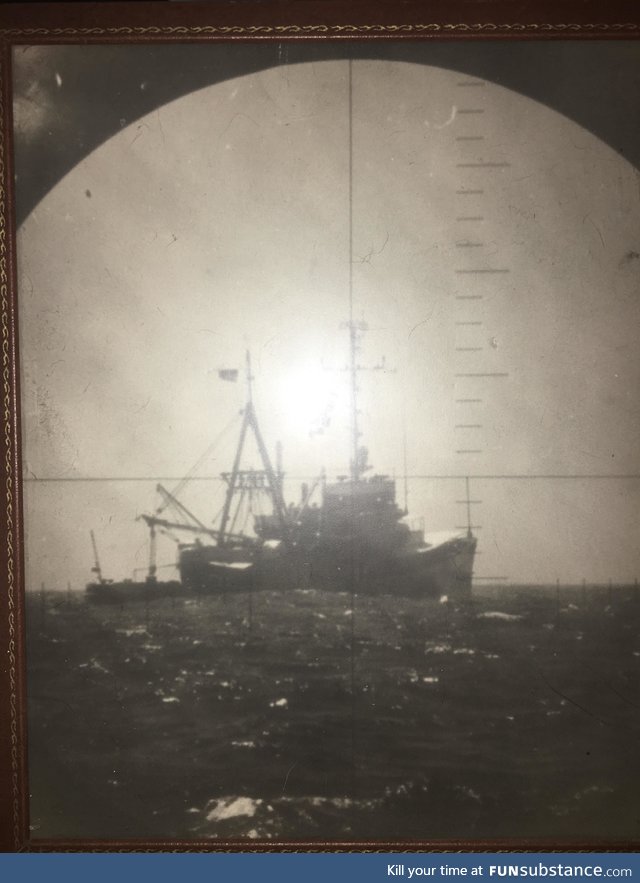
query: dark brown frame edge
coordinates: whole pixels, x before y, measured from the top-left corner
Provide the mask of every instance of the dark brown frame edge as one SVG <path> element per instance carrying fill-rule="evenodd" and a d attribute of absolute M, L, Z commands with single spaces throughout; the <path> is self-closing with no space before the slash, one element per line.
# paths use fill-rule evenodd
<path fill-rule="evenodd" d="M 560 851 L 639 852 L 640 843 L 601 841 L 502 840 L 482 841 L 245 841 L 105 840 L 34 840 L 29 837 L 27 763 L 23 553 L 24 539 L 21 505 L 21 461 L 15 206 L 13 189 L 11 52 L 14 45 L 47 43 L 192 42 L 280 40 L 409 39 L 431 40 L 640 39 L 640 6 L 632 0 L 576 0 L 282 0 L 216 0 L 212 2 L 161 3 L 155 2 L 0 4 L 0 363 L 3 431 L 0 435 L 0 535 L 0 804 L 0 852 L 63 852 L 118 851 L 207 852 L 419 852 Z"/>

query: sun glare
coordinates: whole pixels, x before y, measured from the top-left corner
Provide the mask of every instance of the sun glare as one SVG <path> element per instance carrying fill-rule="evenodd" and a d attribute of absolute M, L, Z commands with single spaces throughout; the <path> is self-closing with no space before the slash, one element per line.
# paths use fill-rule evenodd
<path fill-rule="evenodd" d="M 284 424 L 289 432 L 299 436 L 311 437 L 324 435 L 335 425 L 343 420 L 348 404 L 348 398 L 346 392 L 346 380 L 342 373 L 337 377 L 336 372 L 308 362 L 296 366 L 285 375 L 280 385 L 279 403 Z"/>

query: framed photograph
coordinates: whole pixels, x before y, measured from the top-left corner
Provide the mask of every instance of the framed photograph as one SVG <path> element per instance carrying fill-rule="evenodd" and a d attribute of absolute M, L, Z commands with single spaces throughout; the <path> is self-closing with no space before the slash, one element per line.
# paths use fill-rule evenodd
<path fill-rule="evenodd" d="M 640 16 L 633 2 L 386 2 L 267 2 L 3 5 L 0 174 L 3 446 L 2 475 L 1 719 L 2 847 L 6 850 L 270 850 L 623 849 L 640 843 L 637 807 L 640 655 L 640 405 L 640 187 Z"/>

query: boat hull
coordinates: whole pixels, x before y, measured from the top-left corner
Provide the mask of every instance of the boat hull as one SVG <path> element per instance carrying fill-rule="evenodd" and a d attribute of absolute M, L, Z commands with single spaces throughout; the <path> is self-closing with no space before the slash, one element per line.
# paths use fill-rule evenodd
<path fill-rule="evenodd" d="M 402 596 L 440 597 L 444 595 L 458 597 L 471 593 L 476 538 L 458 535 L 436 544 L 390 554 L 378 555 L 370 548 L 352 548 L 345 544 L 338 543 L 309 550 L 291 549 L 275 553 L 258 548 L 248 555 L 246 550 L 238 551 L 235 562 L 231 553 L 213 546 L 186 547 L 181 552 L 179 565 L 182 583 L 186 591 L 219 593 L 229 591 L 315 589 L 339 591 L 354 591 L 364 594 L 396 594 Z"/>
<path fill-rule="evenodd" d="M 178 566 L 182 585 L 187 592 L 202 593 L 236 591 L 248 591 L 254 588 L 255 570 L 255 558 L 244 549 L 222 548 L 197 544 L 199 545 L 183 547 L 180 553 Z"/>

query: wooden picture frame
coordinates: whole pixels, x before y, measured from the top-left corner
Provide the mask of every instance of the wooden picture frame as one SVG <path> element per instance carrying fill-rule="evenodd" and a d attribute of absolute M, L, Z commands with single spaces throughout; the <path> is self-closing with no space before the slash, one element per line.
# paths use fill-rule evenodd
<path fill-rule="evenodd" d="M 2 321 L 3 452 L 0 567 L 0 643 L 5 661 L 0 669 L 0 835 L 0 848 L 6 851 L 123 850 L 248 851 L 430 851 L 449 850 L 632 849 L 639 845 L 627 832 L 554 837 L 551 825 L 547 835 L 524 828 L 511 836 L 482 834 L 476 838 L 467 829 L 451 836 L 369 837 L 357 834 L 302 837 L 256 835 L 256 839 L 216 836 L 150 838 L 133 834 L 131 838 L 42 836 L 29 828 L 29 761 L 25 549 L 23 431 L 21 369 L 38 355 L 19 346 L 22 292 L 18 282 L 17 227 L 63 176 L 114 133 L 171 100 L 229 77 L 307 58 L 347 59 L 352 51 L 361 56 L 417 60 L 426 46 L 433 49 L 435 66 L 447 47 L 460 47 L 459 71 L 481 78 L 502 77 L 502 84 L 542 102 L 546 99 L 532 62 L 537 51 L 546 51 L 546 64 L 554 65 L 553 46 L 593 46 L 594 58 L 608 58 L 610 65 L 598 84 L 598 69 L 574 68 L 558 64 L 557 72 L 568 79 L 550 99 L 554 109 L 593 133 L 637 167 L 640 157 L 637 117 L 624 119 L 631 102 L 621 94 L 628 82 L 614 79 L 615 57 L 620 57 L 620 77 L 636 71 L 628 91 L 640 82 L 640 57 L 636 49 L 640 31 L 640 13 L 632 0 L 613 0 L 604 6 L 596 0 L 518 3 L 507 0 L 408 0 L 400 5 L 389 0 L 346 2 L 339 0 L 300 0 L 294 3 L 256 0 L 240 4 L 224 0 L 214 3 L 121 2 L 110 4 L 61 3 L 5 4 L 0 8 L 0 35 L 2 74 L 0 152 L 0 286 Z M 166 75 L 152 98 L 142 85 L 125 101 L 118 97 L 126 80 L 117 65 L 109 69 L 110 88 L 102 90 L 103 112 L 86 123 L 93 96 L 85 96 L 69 115 L 51 122 L 53 134 L 18 143 L 14 135 L 13 103 L 19 78 L 15 58 L 25 47 L 138 47 L 148 61 L 133 67 L 137 76 L 147 68 L 160 76 L 163 66 L 156 56 L 170 46 L 184 52 L 220 49 L 227 64 L 233 48 L 243 53 L 232 73 L 177 69 L 174 76 Z M 500 69 L 478 47 L 506 47 L 522 54 L 522 63 Z M 639 469 L 624 471 L 624 480 L 637 481 Z M 582 80 L 586 99 L 574 104 Z M 614 477 L 607 463 L 599 471 Z M 99 83 L 94 64 L 91 85 Z M 629 246 L 630 263 L 639 256 Z M 615 795 L 605 794 L 602 800 L 615 802 Z M 612 725 L 604 714 L 602 727 Z"/>

